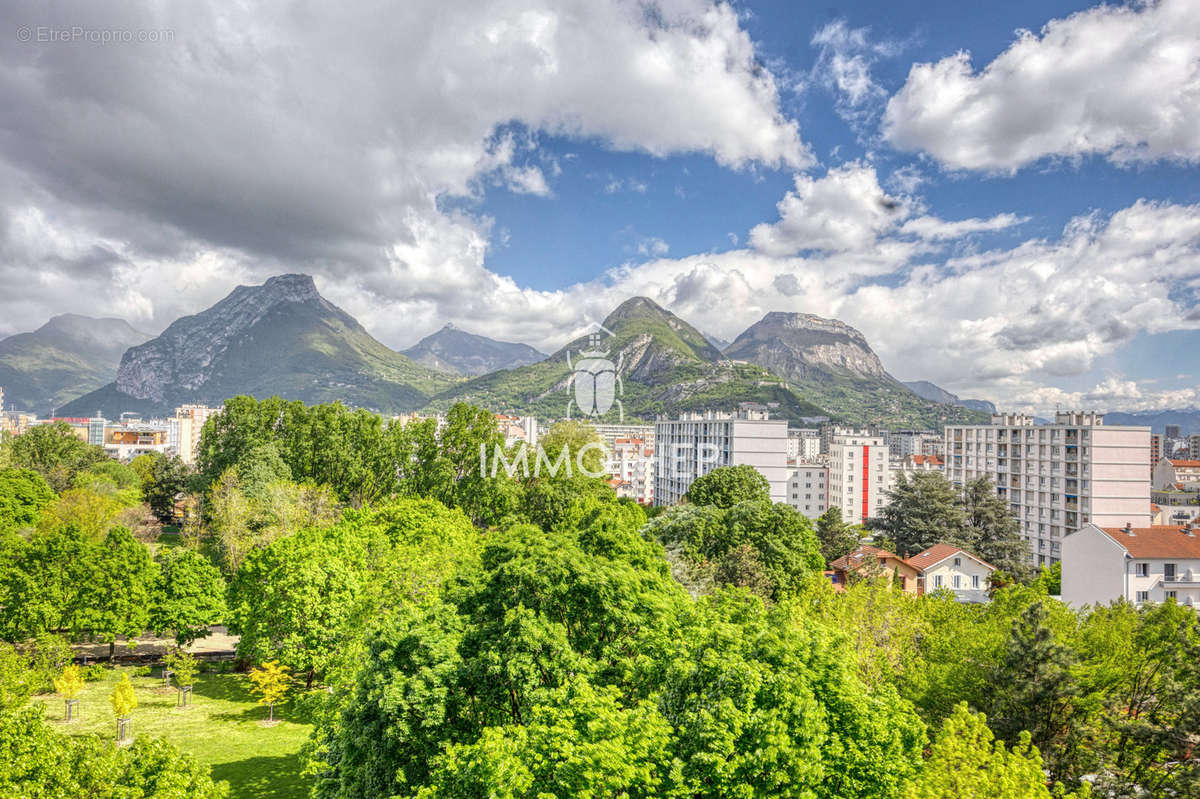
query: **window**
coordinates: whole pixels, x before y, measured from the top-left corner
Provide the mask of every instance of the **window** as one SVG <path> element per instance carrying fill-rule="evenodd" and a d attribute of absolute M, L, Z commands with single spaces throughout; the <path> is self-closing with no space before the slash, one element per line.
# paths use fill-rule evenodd
<path fill-rule="evenodd" d="M 954 562 L 954 566 L 957 567 L 961 566 L 961 558 L 959 557 L 955 557 Z"/>
<path fill-rule="evenodd" d="M 972 575 L 971 579 L 972 585 L 971 584 L 972 589 L 979 589 L 980 585 L 979 575 Z"/>
<path fill-rule="evenodd" d="M 934 575 L 934 585 L 935 589 L 941 588 L 943 584 L 943 580 L 942 575 Z"/>
<path fill-rule="evenodd" d="M 1172 600 L 1177 599 L 1177 591 L 1171 590 L 1166 592 L 1166 598 Z"/>
<path fill-rule="evenodd" d="M 1145 602 L 1149 600 L 1149 595 L 1148 591 L 1136 591 L 1136 602 L 1141 603 Z"/>
<path fill-rule="evenodd" d="M 1148 563 L 1143 562 L 1135 563 L 1135 576 L 1142 577 L 1147 577 L 1149 574 Z"/>
<path fill-rule="evenodd" d="M 1166 563 L 1164 566 L 1164 579 L 1168 581 L 1174 581 L 1176 578 L 1176 563 Z"/>
<path fill-rule="evenodd" d="M 955 574 L 953 577 L 952 583 L 954 589 L 959 589 L 961 586 L 961 580 L 960 575 Z"/>

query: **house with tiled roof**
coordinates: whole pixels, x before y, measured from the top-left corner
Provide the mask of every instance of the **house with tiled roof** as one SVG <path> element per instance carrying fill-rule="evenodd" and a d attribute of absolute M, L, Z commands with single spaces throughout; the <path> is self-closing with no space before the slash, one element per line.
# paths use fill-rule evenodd
<path fill-rule="evenodd" d="M 1062 599 L 1072 605 L 1103 604 L 1122 598 L 1136 604 L 1173 600 L 1183 605 L 1200 607 L 1200 528 L 1187 525 L 1105 528 L 1090 524 L 1064 538 L 1062 545 Z"/>
<path fill-rule="evenodd" d="M 1200 460 L 1172 458 L 1162 457 L 1155 466 L 1152 475 L 1152 486 L 1156 489 L 1176 488 L 1181 489 L 1200 489 Z"/>
<path fill-rule="evenodd" d="M 876 574 L 890 574 L 900 589 L 910 593 L 919 593 L 919 573 L 917 569 L 895 553 L 869 545 L 863 545 L 845 556 L 833 560 L 830 564 L 830 578 L 835 586 L 844 586 L 854 576 L 867 577 Z"/>
<path fill-rule="evenodd" d="M 906 562 L 919 572 L 919 592 L 928 593 L 945 589 L 953 592 L 960 602 L 988 602 L 989 579 L 996 568 L 982 559 L 966 550 L 949 544 L 939 543 L 918 554 L 907 558 Z"/>

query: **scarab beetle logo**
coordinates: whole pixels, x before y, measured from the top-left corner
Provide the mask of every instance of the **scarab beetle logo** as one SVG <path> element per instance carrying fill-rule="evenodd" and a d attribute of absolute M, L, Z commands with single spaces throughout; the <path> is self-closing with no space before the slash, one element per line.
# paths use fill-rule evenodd
<path fill-rule="evenodd" d="M 601 349 L 600 333 L 593 333 L 588 336 L 587 346 L 572 364 L 570 352 L 567 352 L 567 362 L 572 371 L 567 387 L 571 395 L 567 405 L 567 418 L 571 418 L 573 406 L 583 416 L 600 417 L 607 413 L 616 404 L 620 418 L 623 422 L 623 405 L 619 397 L 623 392 L 623 383 L 619 374 L 621 367 L 621 358 L 614 364 L 607 351 Z M 601 326 L 601 330 L 611 334 Z"/>

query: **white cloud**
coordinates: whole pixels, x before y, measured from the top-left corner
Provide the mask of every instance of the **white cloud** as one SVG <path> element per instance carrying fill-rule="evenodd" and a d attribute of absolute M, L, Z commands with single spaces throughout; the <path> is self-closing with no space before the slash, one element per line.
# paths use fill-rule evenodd
<path fill-rule="evenodd" d="M 914 65 L 903 88 L 889 100 L 884 118 L 884 136 L 899 148 L 925 151 L 948 168 L 1011 172 L 1045 157 L 1104 156 L 1117 163 L 1163 159 L 1200 161 L 1200 5 L 1193 0 L 1161 0 L 1124 6 L 1103 5 L 1049 22 L 1038 35 L 1021 30 L 1016 41 L 981 71 L 975 73 L 968 53 L 960 52 L 939 61 Z"/>
<path fill-rule="evenodd" d="M 1010 213 L 1004 213 L 986 219 L 975 218 L 953 221 L 947 221 L 931 216 L 925 216 L 909 220 L 900 227 L 899 232 L 903 234 L 910 234 L 926 240 L 941 240 L 958 238 L 974 233 L 999 231 L 1027 221 L 1029 217 L 1019 217 Z"/>
<path fill-rule="evenodd" d="M 893 55 L 901 48 L 893 42 L 874 42 L 869 39 L 869 30 L 864 28 L 852 29 L 842 19 L 821 27 L 814 35 L 810 43 L 817 51 L 817 59 L 811 72 L 812 81 L 835 93 L 837 113 L 852 123 L 864 122 L 875 116 L 882 108 L 887 93 L 873 78 L 871 71 L 876 60 L 881 56 Z"/>
<path fill-rule="evenodd" d="M 8 25 L 173 30 L 171 42 L 100 47 L 0 40 L 0 105 L 8 110 L 0 152 L 0 218 L 10 219 L 32 205 L 56 232 L 33 258 L 21 260 L 18 243 L 0 227 L 2 271 L 47 283 L 105 287 L 101 294 L 27 290 L 0 298 L 0 333 L 33 328 L 65 306 L 108 295 L 142 298 L 129 304 L 137 322 L 152 330 L 217 298 L 205 290 L 180 292 L 173 272 L 214 257 L 239 263 L 219 276 L 256 280 L 282 270 L 313 272 L 324 289 L 348 299 L 362 286 L 378 301 L 379 316 L 356 304 L 385 335 L 399 335 L 405 324 L 388 309 L 445 293 L 417 283 L 437 263 L 432 282 L 466 291 L 442 310 L 473 305 L 473 291 L 498 279 L 482 268 L 490 221 L 445 210 L 447 198 L 475 198 L 487 184 L 548 197 L 558 166 L 537 149 L 540 134 L 585 138 L 611 148 L 660 156 L 699 152 L 728 167 L 806 167 L 812 159 L 795 123 L 780 111 L 777 86 L 731 6 L 706 0 L 667 0 L 648 7 L 624 0 L 418 0 L 397 4 L 228 5 L 212 1 L 170 6 L 146 2 L 109 9 L 78 1 L 14 8 Z M 629 191 L 645 191 L 645 184 L 631 180 Z"/>
<path fill-rule="evenodd" d="M 749 233 L 749 243 L 757 250 L 775 256 L 792 255 L 809 249 L 836 252 L 871 249 L 880 235 L 892 229 L 912 212 L 911 204 L 903 198 L 890 196 L 880 187 L 874 168 L 856 161 L 831 169 L 822 179 L 800 174 L 795 177 L 795 188 L 777 204 L 780 217 L 777 223 L 756 225 Z"/>

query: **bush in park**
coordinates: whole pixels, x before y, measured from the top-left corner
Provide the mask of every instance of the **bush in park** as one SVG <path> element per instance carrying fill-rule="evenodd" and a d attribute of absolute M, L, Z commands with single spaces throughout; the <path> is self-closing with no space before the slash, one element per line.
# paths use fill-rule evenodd
<path fill-rule="evenodd" d="M 104 680 L 107 675 L 107 669 L 101 664 L 93 663 L 82 667 L 81 673 L 85 682 L 99 682 Z"/>
<path fill-rule="evenodd" d="M 78 707 L 78 697 L 84 686 L 82 671 L 79 666 L 72 664 L 65 667 L 59 677 L 54 678 L 53 683 L 56 692 L 64 698 L 66 706 L 65 713 L 65 721 L 71 722 L 75 717 L 74 712 Z"/>
<path fill-rule="evenodd" d="M 289 688 L 291 677 L 287 669 L 276 661 L 269 661 L 261 667 L 254 667 L 247 676 L 251 683 L 251 692 L 259 696 L 259 703 L 267 705 L 269 710 L 268 723 L 274 723 L 273 711 L 274 705 L 283 699 Z"/>

